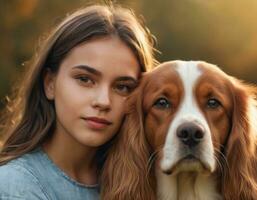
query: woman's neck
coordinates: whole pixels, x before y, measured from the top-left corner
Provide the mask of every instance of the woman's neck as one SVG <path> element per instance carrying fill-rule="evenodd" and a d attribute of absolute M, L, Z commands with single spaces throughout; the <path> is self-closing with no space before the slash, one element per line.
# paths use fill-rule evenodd
<path fill-rule="evenodd" d="M 88 185 L 92 185 L 97 184 L 97 166 L 95 157 L 97 149 L 96 147 L 90 147 L 80 144 L 73 139 L 70 135 L 63 133 L 55 132 L 52 137 L 43 144 L 43 148 L 53 162 L 69 176 L 75 180 L 83 184 Z"/>

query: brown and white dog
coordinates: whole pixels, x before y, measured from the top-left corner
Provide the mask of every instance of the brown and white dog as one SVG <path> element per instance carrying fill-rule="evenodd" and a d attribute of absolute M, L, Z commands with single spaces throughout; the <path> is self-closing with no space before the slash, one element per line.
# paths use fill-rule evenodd
<path fill-rule="evenodd" d="M 102 199 L 129 199 L 148 200 L 152 199 L 169 200 L 257 200 L 257 161 L 256 157 L 257 133 L 257 117 L 256 98 L 257 88 L 252 85 L 246 84 L 226 74 L 214 65 L 197 61 L 172 61 L 162 64 L 151 72 L 145 74 L 140 85 L 128 100 L 128 111 L 120 132 L 111 148 L 103 170 L 102 183 Z"/>

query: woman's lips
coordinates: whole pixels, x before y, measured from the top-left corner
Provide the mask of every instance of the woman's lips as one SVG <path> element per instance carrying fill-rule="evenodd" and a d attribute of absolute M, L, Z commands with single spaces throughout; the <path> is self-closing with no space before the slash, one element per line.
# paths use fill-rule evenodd
<path fill-rule="evenodd" d="M 113 123 L 107 120 L 102 118 L 92 117 L 85 117 L 87 118 L 83 118 L 86 122 L 89 127 L 89 128 L 94 129 L 103 129 L 107 127 Z"/>

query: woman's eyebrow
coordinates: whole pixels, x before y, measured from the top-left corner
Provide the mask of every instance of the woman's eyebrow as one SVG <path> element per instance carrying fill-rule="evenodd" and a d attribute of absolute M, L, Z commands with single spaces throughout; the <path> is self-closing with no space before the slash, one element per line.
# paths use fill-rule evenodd
<path fill-rule="evenodd" d="M 99 71 L 89 66 L 85 65 L 76 65 L 78 66 L 74 66 L 73 69 L 75 68 L 84 70 L 95 75 L 100 76 L 103 74 Z"/>
<path fill-rule="evenodd" d="M 119 77 L 115 80 L 120 81 L 132 81 L 136 84 L 139 82 L 134 78 L 130 76 L 121 76 L 123 77 Z"/>

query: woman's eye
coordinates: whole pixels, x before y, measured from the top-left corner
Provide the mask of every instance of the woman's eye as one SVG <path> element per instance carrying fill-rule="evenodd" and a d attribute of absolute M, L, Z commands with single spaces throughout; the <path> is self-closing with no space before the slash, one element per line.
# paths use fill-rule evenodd
<path fill-rule="evenodd" d="M 171 107 L 171 104 L 166 98 L 162 97 L 156 100 L 158 101 L 155 101 L 154 106 L 155 107 L 159 109 L 166 109 Z"/>
<path fill-rule="evenodd" d="M 126 95 L 130 93 L 133 89 L 133 88 L 127 85 L 121 84 L 120 85 L 116 85 L 115 88 L 115 90 L 119 93 L 123 95 Z"/>
<path fill-rule="evenodd" d="M 214 98 L 210 98 L 212 99 L 208 99 L 207 103 L 207 107 L 213 109 L 218 108 L 220 105 L 221 107 L 221 105 L 220 101 Z"/>
<path fill-rule="evenodd" d="M 84 84 L 94 84 L 94 82 L 90 77 L 86 76 L 79 76 L 75 78 L 81 83 Z"/>

